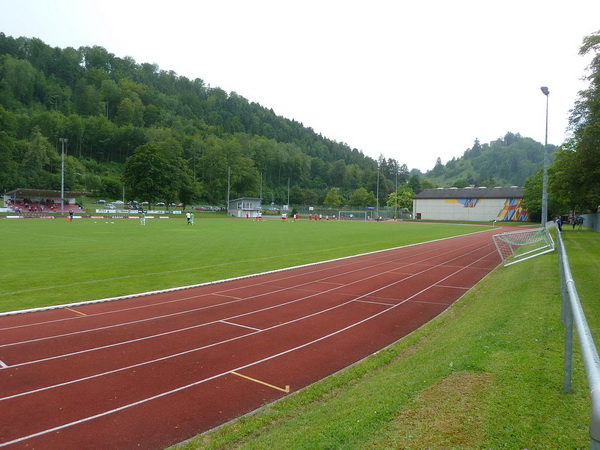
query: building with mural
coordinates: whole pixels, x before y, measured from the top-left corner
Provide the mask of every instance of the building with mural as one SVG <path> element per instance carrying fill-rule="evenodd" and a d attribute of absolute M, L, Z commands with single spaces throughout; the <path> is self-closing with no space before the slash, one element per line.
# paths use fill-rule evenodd
<path fill-rule="evenodd" d="M 413 215 L 416 219 L 427 220 L 476 221 L 529 221 L 529 217 L 522 204 L 523 196 L 523 189 L 518 187 L 502 188 L 504 187 L 488 188 L 482 187 L 478 188 L 443 188 L 423 190 L 413 198 Z"/>

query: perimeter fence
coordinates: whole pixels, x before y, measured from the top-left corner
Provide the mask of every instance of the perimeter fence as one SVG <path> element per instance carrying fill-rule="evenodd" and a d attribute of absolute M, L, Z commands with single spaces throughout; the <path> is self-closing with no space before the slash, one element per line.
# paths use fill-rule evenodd
<path fill-rule="evenodd" d="M 571 272 L 565 247 L 562 238 L 561 233 L 557 228 L 557 246 L 559 261 L 560 280 L 562 299 L 561 318 L 565 328 L 565 348 L 563 386 L 564 392 L 571 392 L 571 387 L 573 348 L 573 338 L 574 324 L 577 331 L 584 365 L 590 390 L 591 402 L 590 441 L 590 448 L 594 450 L 600 450 L 600 359 L 584 313 L 579 298 Z"/>

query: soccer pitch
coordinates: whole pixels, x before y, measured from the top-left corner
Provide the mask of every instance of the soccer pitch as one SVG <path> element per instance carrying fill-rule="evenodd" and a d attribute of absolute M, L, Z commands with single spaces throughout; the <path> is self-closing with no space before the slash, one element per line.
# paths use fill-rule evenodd
<path fill-rule="evenodd" d="M 61 219 L 39 219 L 1 220 L 3 269 L 0 273 L 0 312 L 112 297 L 219 280 L 421 242 L 485 230 L 483 226 L 391 222 L 283 221 L 274 219 L 261 221 L 221 218 L 217 219 L 196 219 L 195 226 L 187 225 L 184 219 L 147 219 L 144 227 L 135 219 L 77 219 L 71 222 Z"/>

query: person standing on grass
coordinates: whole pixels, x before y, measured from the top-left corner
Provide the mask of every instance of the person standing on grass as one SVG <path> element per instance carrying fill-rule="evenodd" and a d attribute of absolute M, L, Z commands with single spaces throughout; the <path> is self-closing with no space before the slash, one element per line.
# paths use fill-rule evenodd
<path fill-rule="evenodd" d="M 187 212 L 186 215 L 187 224 L 190 225 L 191 216 L 190 212 Z"/>
<path fill-rule="evenodd" d="M 143 226 L 145 226 L 146 216 L 146 214 L 144 210 L 141 211 L 140 220 L 140 224 Z"/>
<path fill-rule="evenodd" d="M 194 216 L 193 212 L 191 213 L 190 214 L 190 221 L 191 225 L 194 225 Z"/>

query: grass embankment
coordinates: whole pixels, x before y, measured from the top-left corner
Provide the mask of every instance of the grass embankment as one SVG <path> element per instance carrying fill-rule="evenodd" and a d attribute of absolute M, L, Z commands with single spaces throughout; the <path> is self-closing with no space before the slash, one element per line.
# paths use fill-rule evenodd
<path fill-rule="evenodd" d="M 574 359 L 573 394 L 562 392 L 562 376 L 564 329 L 560 322 L 560 302 L 557 257 L 554 252 L 507 268 L 498 268 L 445 313 L 409 336 L 358 364 L 263 409 L 184 445 L 185 448 L 486 448 L 587 448 L 590 444 L 588 430 L 590 414 L 588 387 L 578 349 Z M 597 289 L 600 260 L 600 237 L 597 233 L 565 230 L 564 235 L 574 276 L 597 343 L 600 323 Z"/>
<path fill-rule="evenodd" d="M 196 216 L 196 224 L 189 227 L 184 219 L 147 219 L 145 227 L 136 219 L 76 219 L 72 223 L 62 219 L 34 220 L 1 220 L 3 269 L 0 273 L 0 311 L 6 311 L 110 297 L 194 284 L 245 275 L 456 235 L 487 229 L 473 226 L 351 222 L 304 221 L 283 223 L 279 220 L 200 219 Z"/>

